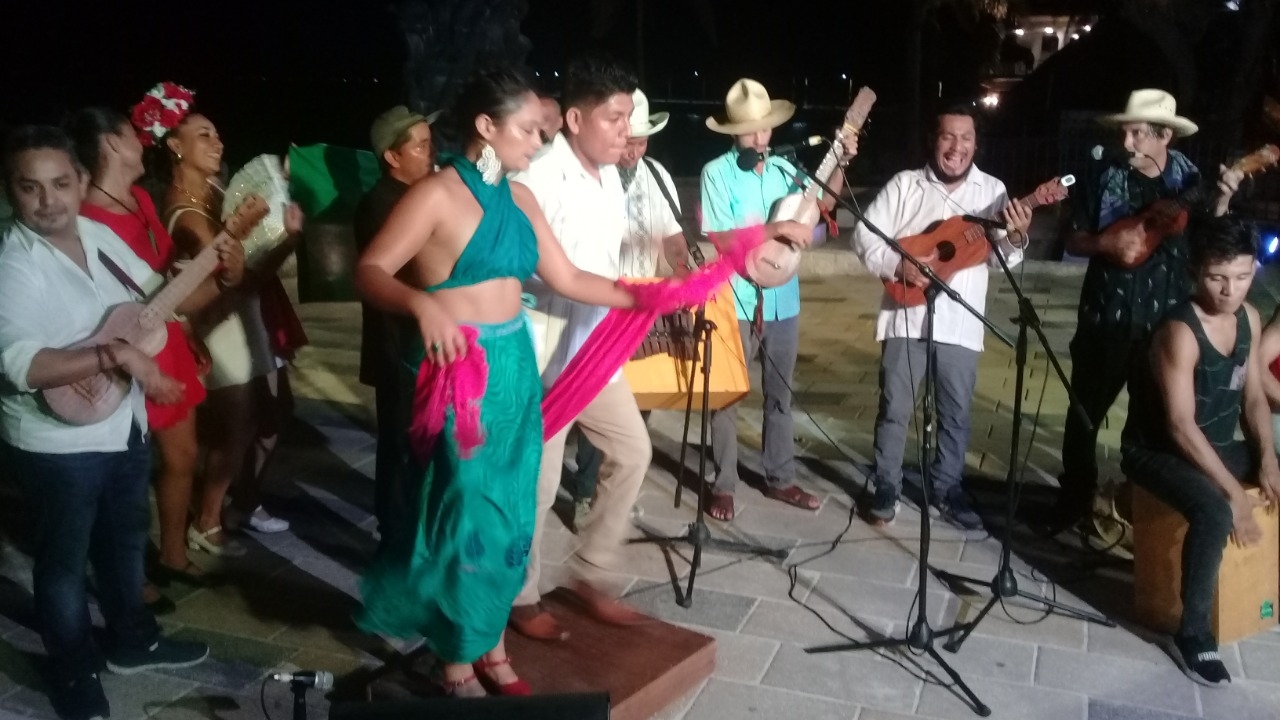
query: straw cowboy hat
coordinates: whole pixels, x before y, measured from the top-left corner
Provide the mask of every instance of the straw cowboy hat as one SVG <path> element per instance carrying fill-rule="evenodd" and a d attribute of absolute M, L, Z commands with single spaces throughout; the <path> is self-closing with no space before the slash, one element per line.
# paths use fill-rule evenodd
<path fill-rule="evenodd" d="M 784 100 L 771 100 L 763 85 L 756 81 L 744 78 L 735 82 L 726 95 L 724 119 L 709 116 L 706 121 L 707 127 L 717 133 L 736 135 L 748 134 L 762 130 L 775 128 L 789 120 L 795 112 L 795 104 Z"/>
<path fill-rule="evenodd" d="M 1170 93 L 1156 89 L 1140 89 L 1131 93 L 1124 112 L 1105 116 L 1100 119 L 1102 123 L 1116 125 L 1133 122 L 1147 122 L 1170 127 L 1176 136 L 1188 136 L 1198 132 L 1198 126 L 1190 120 L 1176 114 L 1176 101 Z"/>
<path fill-rule="evenodd" d="M 652 115 L 649 114 L 649 102 L 646 95 L 638 88 L 633 94 L 634 109 L 630 117 L 630 129 L 631 137 L 648 137 L 662 130 L 669 121 L 669 112 L 659 112 Z"/>

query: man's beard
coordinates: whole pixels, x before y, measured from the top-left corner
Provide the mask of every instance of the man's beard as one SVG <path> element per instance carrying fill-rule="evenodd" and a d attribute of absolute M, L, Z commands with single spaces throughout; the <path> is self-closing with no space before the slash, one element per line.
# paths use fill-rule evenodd
<path fill-rule="evenodd" d="M 620 165 L 618 167 L 619 174 L 624 190 L 628 190 L 630 185 L 636 176 L 638 169 L 638 162 L 637 165 L 628 168 Z"/>

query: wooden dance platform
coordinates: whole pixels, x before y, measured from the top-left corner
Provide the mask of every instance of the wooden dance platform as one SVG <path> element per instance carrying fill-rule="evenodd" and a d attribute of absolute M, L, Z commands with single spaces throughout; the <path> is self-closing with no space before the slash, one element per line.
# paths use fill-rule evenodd
<path fill-rule="evenodd" d="M 611 720 L 646 720 L 680 699 L 713 673 L 716 660 L 716 643 L 712 637 L 656 620 L 649 624 L 630 627 L 618 627 L 604 624 L 587 615 L 561 588 L 544 597 L 544 601 L 570 635 L 566 642 L 550 643 L 531 640 L 512 632 L 507 633 L 507 648 L 520 674 L 530 682 L 536 693 L 568 693 L 606 691 L 611 697 Z"/>
<path fill-rule="evenodd" d="M 647 720 L 683 697 L 711 675 L 716 664 L 716 642 L 711 637 L 661 621 L 630 627 L 620 627 L 604 624 L 587 615 L 562 588 L 543 597 L 543 601 L 570 635 L 566 642 L 538 642 L 509 631 L 506 635 L 507 647 L 518 673 L 532 685 L 535 695 L 558 695 L 607 692 L 610 699 L 610 720 Z M 381 700 L 404 700 L 427 696 L 431 689 L 421 678 L 432 662 L 429 656 L 411 660 L 408 667 L 394 668 L 387 666 L 370 677 L 347 679 L 363 686 L 357 693 L 339 692 L 338 702 L 343 694 L 369 703 L 342 707 L 341 717 L 393 717 L 377 711 Z M 393 702 L 383 710 L 399 705 L 408 712 L 409 706 Z"/>

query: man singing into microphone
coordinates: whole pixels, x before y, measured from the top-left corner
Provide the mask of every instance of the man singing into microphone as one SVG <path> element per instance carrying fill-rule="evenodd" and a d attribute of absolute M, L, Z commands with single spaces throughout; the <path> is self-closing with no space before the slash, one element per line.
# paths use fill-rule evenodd
<path fill-rule="evenodd" d="M 739 79 L 726 94 L 724 118 L 708 117 L 705 124 L 714 132 L 734 136 L 733 148 L 706 164 L 701 174 L 702 232 L 722 232 L 769 220 L 771 207 L 784 196 L 801 190 L 798 172 L 790 162 L 776 155 L 766 157 L 773 129 L 788 121 L 796 109 L 792 102 L 771 99 L 763 86 L 752 79 Z M 817 510 L 820 500 L 795 484 L 791 381 L 797 357 L 800 301 L 798 277 L 778 288 L 763 289 L 736 275 L 731 281 L 746 360 L 761 352 L 764 405 L 762 435 L 762 463 L 767 497 L 804 509 Z M 717 473 L 708 512 L 716 520 L 731 521 L 735 514 L 734 494 L 738 481 L 738 447 L 736 406 L 712 414 L 712 450 Z M 787 221 L 766 224 L 766 235 L 804 247 L 811 242 L 813 231 L 797 222 Z M 842 168 L 856 153 L 856 137 L 845 150 Z M 843 173 L 837 173 L 829 184 L 839 193 L 844 183 Z M 828 210 L 834 206 L 834 198 L 822 200 Z"/>
<path fill-rule="evenodd" d="M 1102 121 L 1118 128 L 1129 162 L 1105 168 L 1092 191 L 1075 202 L 1074 233 L 1067 239 L 1067 253 L 1090 258 L 1080 297 L 1077 329 L 1070 346 L 1072 363 L 1071 387 L 1094 428 L 1089 430 L 1073 412 L 1067 412 L 1064 429 L 1059 497 L 1046 520 L 1048 534 L 1057 535 L 1090 515 L 1098 481 L 1096 450 L 1098 428 L 1123 387 L 1152 330 L 1168 309 L 1187 300 L 1192 282 L 1187 268 L 1188 246 L 1183 235 L 1169 236 L 1143 263 L 1129 270 L 1114 263 L 1116 258 L 1131 264 L 1144 249 L 1140 229 L 1107 237 L 1102 231 L 1118 220 L 1136 215 L 1156 200 L 1177 195 L 1200 182 L 1200 171 L 1181 153 L 1169 147 L 1174 138 L 1192 135 L 1199 129 L 1192 121 L 1176 114 L 1176 100 L 1163 90 L 1134 90 L 1123 113 L 1104 117 Z M 1243 173 L 1222 167 L 1213 214 L 1224 215 Z"/>
<path fill-rule="evenodd" d="M 972 106 L 960 105 L 943 111 L 935 119 L 933 156 L 924 168 L 903 171 L 892 177 L 865 211 L 866 221 L 896 239 L 923 233 L 932 224 L 960 214 L 1001 219 L 1014 230 L 1011 238 L 1002 230 L 988 230 L 1010 266 L 1021 262 L 1032 212 L 1019 201 L 1009 202 L 1003 182 L 979 170 L 973 163 L 978 138 Z M 934 328 L 938 441 L 931 468 L 933 491 L 930 498 L 948 522 L 965 529 L 981 529 L 982 520 L 969 503 L 960 484 L 969 435 L 969 410 L 975 387 L 978 355 L 983 348 L 984 327 L 979 320 L 944 294 L 936 299 Z M 900 306 L 885 292 L 877 322 L 877 340 L 883 343 L 880 376 L 881 397 L 875 426 L 874 447 L 874 496 L 867 514 L 872 525 L 886 525 L 895 518 L 902 485 L 904 450 L 916 395 L 926 365 L 925 306 Z M 854 249 L 868 270 L 879 277 L 917 287 L 926 287 L 931 281 L 862 223 L 854 231 Z M 984 311 L 989 268 L 1000 267 L 993 249 L 986 265 L 961 269 L 951 277 L 949 285 L 979 313 Z M 927 264 L 936 258 L 918 258 Z"/>

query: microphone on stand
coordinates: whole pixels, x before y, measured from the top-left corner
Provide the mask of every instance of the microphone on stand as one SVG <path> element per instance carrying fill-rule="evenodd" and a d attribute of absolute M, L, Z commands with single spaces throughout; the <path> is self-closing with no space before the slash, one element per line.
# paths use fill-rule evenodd
<path fill-rule="evenodd" d="M 327 690 L 333 687 L 334 679 L 333 674 L 325 671 L 300 671 L 292 673 L 277 673 L 270 675 L 273 681 L 289 684 L 294 684 L 319 690 Z"/>
<path fill-rule="evenodd" d="M 738 167 L 743 170 L 750 170 L 767 157 L 778 155 L 781 156 L 794 155 L 798 150 L 819 145 L 825 141 L 821 135 L 815 135 L 793 144 L 786 144 L 766 149 L 762 152 L 751 148 L 740 148 L 737 160 Z"/>
<path fill-rule="evenodd" d="M 1122 148 L 1108 151 L 1101 145 L 1095 145 L 1089 152 L 1094 161 L 1104 162 L 1111 165 L 1119 165 L 1126 164 L 1131 160 L 1136 157 L 1142 156 L 1142 154 L 1124 149 Z"/>

